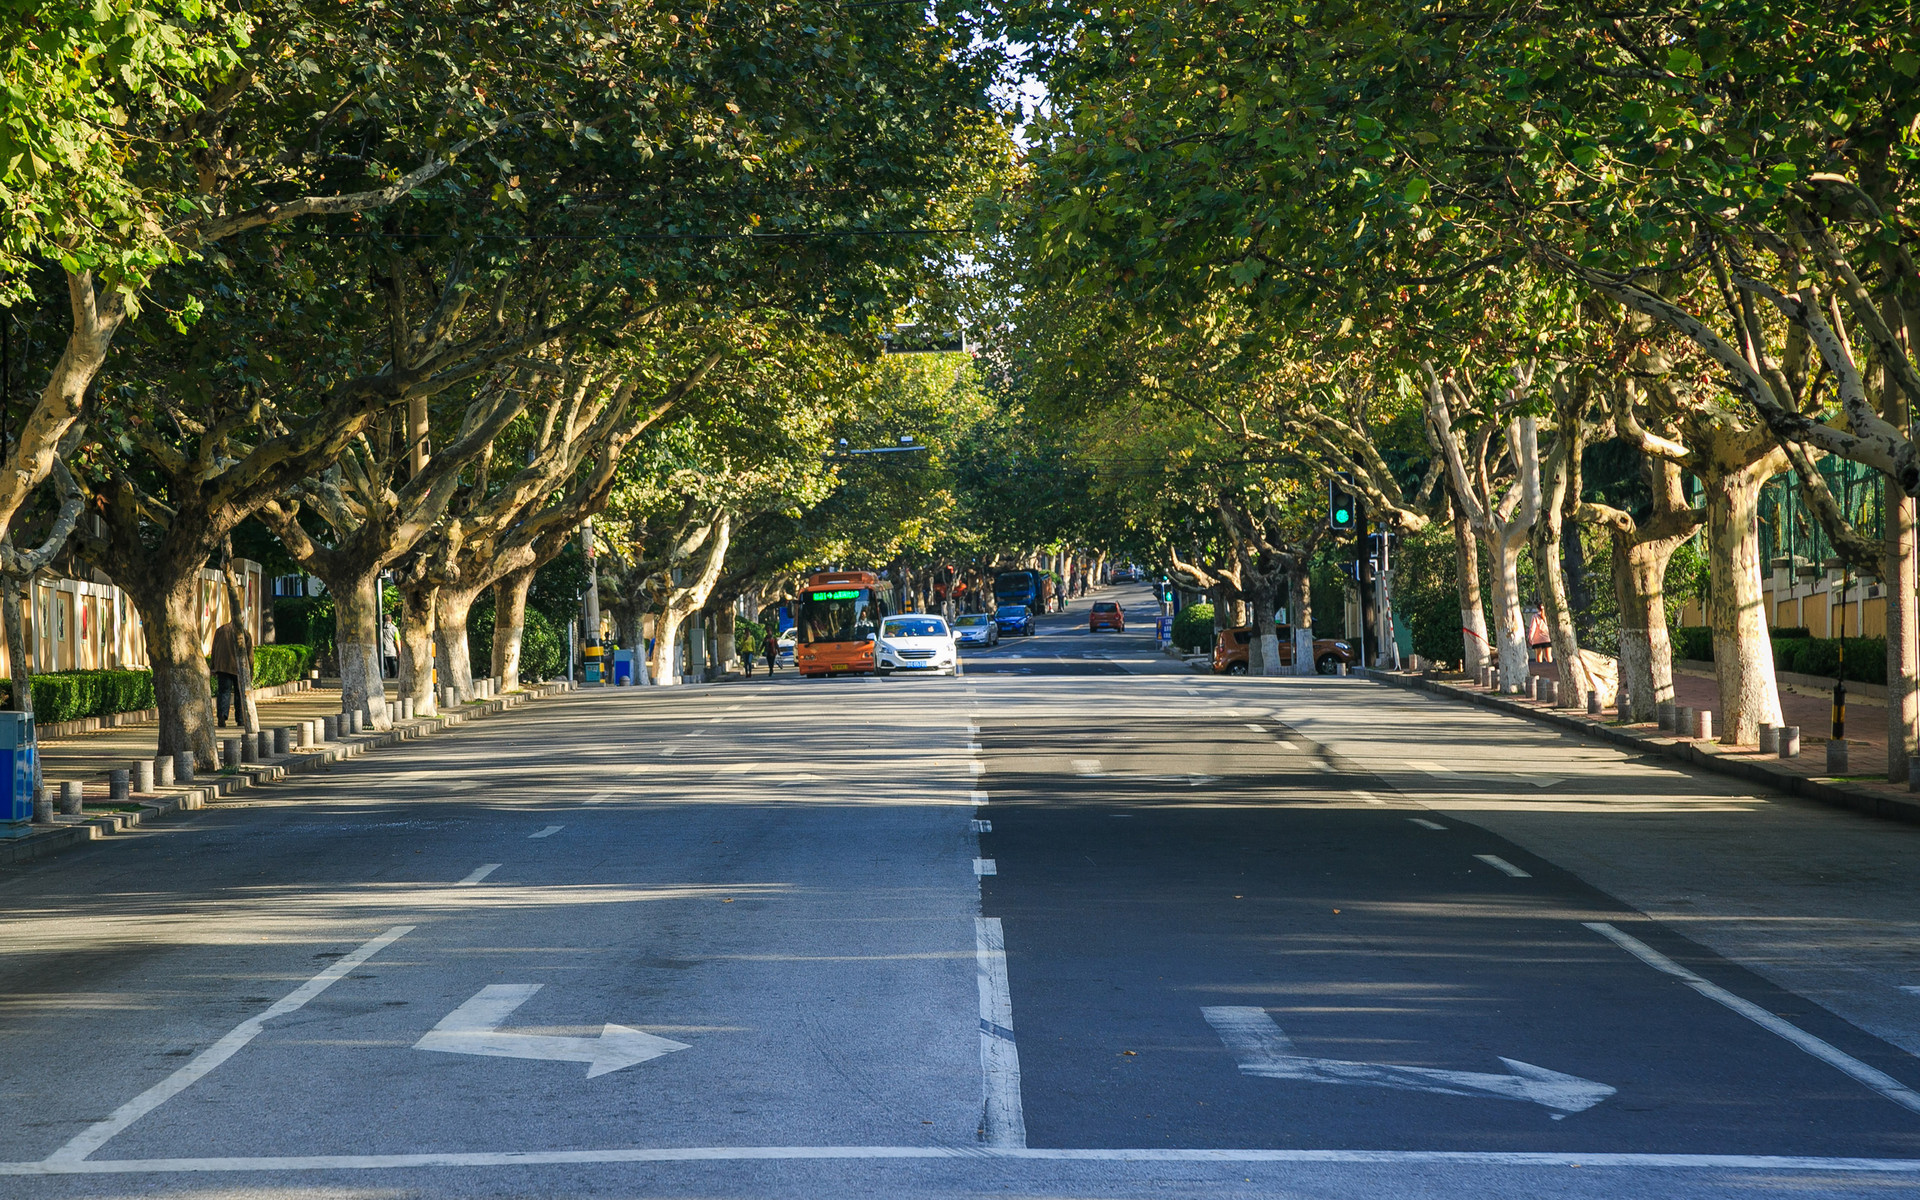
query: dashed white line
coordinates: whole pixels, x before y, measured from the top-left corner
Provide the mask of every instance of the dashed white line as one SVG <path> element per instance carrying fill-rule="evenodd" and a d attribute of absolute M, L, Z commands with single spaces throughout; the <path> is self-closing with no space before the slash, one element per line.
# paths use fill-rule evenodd
<path fill-rule="evenodd" d="M 560 831 L 565 827 L 562 825 L 550 825 L 539 831 L 529 835 L 529 839 L 542 839 L 547 838 Z"/>
<path fill-rule="evenodd" d="M 504 864 L 498 863 L 489 863 L 477 868 L 466 877 L 457 882 L 456 886 L 473 886 L 478 884 Z"/>
<path fill-rule="evenodd" d="M 615 798 L 616 794 L 611 792 L 602 792 L 594 794 L 583 802 L 588 805 L 598 805 Z"/>
<path fill-rule="evenodd" d="M 678 753 L 680 748 L 677 744 L 664 748 L 661 752 L 662 756 L 672 756 Z"/>
<path fill-rule="evenodd" d="M 296 1011 L 387 946 L 413 930 L 414 925 L 395 926 L 340 959 L 277 1002 L 242 1023 L 168 1077 L 121 1106 L 107 1118 L 85 1129 L 45 1160 L 48 1166 L 66 1164 L 84 1169 L 83 1160 L 129 1126 L 218 1067 L 259 1035 L 267 1021 Z"/>
<path fill-rule="evenodd" d="M 986 768 L 984 763 L 977 760 L 969 762 L 970 772 L 976 776 L 984 774 Z"/>
<path fill-rule="evenodd" d="M 1267 732 L 1265 727 L 1256 723 L 1246 723 L 1245 727 L 1249 730 L 1259 733 L 1263 733 Z"/>
<path fill-rule="evenodd" d="M 977 790 L 972 790 L 969 795 L 971 803 L 977 806 L 983 806 L 989 803 L 988 792 Z"/>
<path fill-rule="evenodd" d="M 967 746 L 967 750 L 971 753 L 980 753 L 982 750 L 982 743 L 970 741 Z"/>
<path fill-rule="evenodd" d="M 997 865 L 994 859 L 980 858 L 974 858 L 973 863 L 974 869 L 977 876 L 990 876 L 997 875 Z"/>
<path fill-rule="evenodd" d="M 1475 858 L 1513 878 L 1531 878 L 1530 873 L 1496 855 L 1488 854 L 1475 854 Z"/>
<path fill-rule="evenodd" d="M 973 832 L 980 833 L 992 832 L 992 825 L 990 820 L 976 818 L 971 821 L 971 827 Z"/>
<path fill-rule="evenodd" d="M 1387 802 L 1380 799 L 1368 791 L 1360 789 L 1353 789 L 1350 794 L 1363 803 L 1384 806 Z"/>
<path fill-rule="evenodd" d="M 1585 927 L 1597 932 L 1653 968 L 1682 981 L 1685 985 L 1843 1072 L 1894 1103 L 1920 1113 L 1920 1093 L 1759 1006 L 1708 981 L 1649 946 L 1606 922 L 1584 922 Z"/>
<path fill-rule="evenodd" d="M 1407 819 L 1412 823 L 1429 830 L 1438 831 L 1445 831 L 1449 828 L 1442 824 L 1422 818 L 1415 817 Z"/>

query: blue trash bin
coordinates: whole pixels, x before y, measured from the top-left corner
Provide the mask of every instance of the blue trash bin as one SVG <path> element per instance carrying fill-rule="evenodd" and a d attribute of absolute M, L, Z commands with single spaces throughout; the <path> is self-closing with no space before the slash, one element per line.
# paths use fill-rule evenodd
<path fill-rule="evenodd" d="M 0 711 L 0 772 L 4 772 L 6 795 L 0 806 L 0 822 L 9 825 L 25 824 L 31 820 L 35 786 L 37 745 L 32 714 Z"/>
<path fill-rule="evenodd" d="M 613 654 L 612 670 L 614 686 L 632 685 L 634 680 L 634 651 L 629 649 L 616 649 Z"/>

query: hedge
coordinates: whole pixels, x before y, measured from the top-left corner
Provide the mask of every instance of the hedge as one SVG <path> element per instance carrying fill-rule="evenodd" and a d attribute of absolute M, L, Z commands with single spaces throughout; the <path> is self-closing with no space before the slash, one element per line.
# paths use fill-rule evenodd
<path fill-rule="evenodd" d="M 1214 608 L 1210 603 L 1195 603 L 1181 610 L 1174 619 L 1170 637 L 1175 645 L 1190 652 L 1209 651 L 1213 648 L 1214 634 L 1213 626 Z"/>
<path fill-rule="evenodd" d="M 40 674 L 30 677 L 36 724 L 62 722 L 156 707 L 152 677 L 148 671 L 114 670 L 91 670 Z M 11 681 L 7 681 L 8 701 L 11 705 Z"/>
<path fill-rule="evenodd" d="M 314 647 L 298 643 L 271 643 L 255 646 L 253 686 L 258 687 L 274 686 L 304 678 L 314 657 Z"/>
<path fill-rule="evenodd" d="M 566 670 L 566 650 L 564 641 L 543 613 L 529 605 L 525 612 L 521 643 L 520 677 L 524 682 L 539 681 L 558 677 Z M 469 614 L 468 635 L 470 667 L 475 677 L 485 677 L 491 674 L 494 624 L 494 608 L 490 605 L 478 606 Z"/>
<path fill-rule="evenodd" d="M 1836 677 L 1839 668 L 1840 640 L 1809 637 L 1803 627 L 1783 627 L 1771 631 L 1775 670 L 1829 678 Z M 1845 638 L 1847 677 L 1852 681 L 1883 685 L 1885 681 L 1885 639 L 1877 637 L 1863 638 Z M 1672 632 L 1674 658 L 1711 662 L 1714 658 L 1710 627 L 1677 627 Z"/>

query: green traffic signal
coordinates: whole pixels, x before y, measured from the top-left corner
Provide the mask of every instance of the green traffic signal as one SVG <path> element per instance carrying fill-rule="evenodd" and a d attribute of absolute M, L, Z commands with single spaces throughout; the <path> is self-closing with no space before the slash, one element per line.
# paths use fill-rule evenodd
<path fill-rule="evenodd" d="M 1351 522 L 1351 518 L 1350 511 L 1344 507 L 1336 510 L 1334 515 L 1335 523 L 1343 526 Z"/>

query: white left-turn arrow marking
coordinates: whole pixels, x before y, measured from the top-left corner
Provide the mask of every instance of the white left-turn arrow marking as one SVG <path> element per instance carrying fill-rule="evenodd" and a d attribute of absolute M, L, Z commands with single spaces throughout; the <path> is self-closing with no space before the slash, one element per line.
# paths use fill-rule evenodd
<path fill-rule="evenodd" d="M 538 984 L 489 985 L 457 1008 L 415 1044 L 415 1049 L 489 1056 L 589 1063 L 588 1079 L 691 1047 L 685 1044 L 609 1022 L 598 1037 L 504 1033 L 497 1027 L 544 985 Z"/>
<path fill-rule="evenodd" d="M 1478 1096 L 1536 1103 L 1553 1110 L 1555 1119 L 1591 1108 L 1616 1092 L 1612 1086 L 1502 1057 L 1510 1073 L 1506 1075 L 1310 1058 L 1298 1055 L 1290 1041 L 1263 1008 L 1233 1006 L 1203 1007 L 1203 1014 L 1238 1061 L 1240 1073 L 1250 1076 L 1391 1088 L 1449 1095 Z"/>

